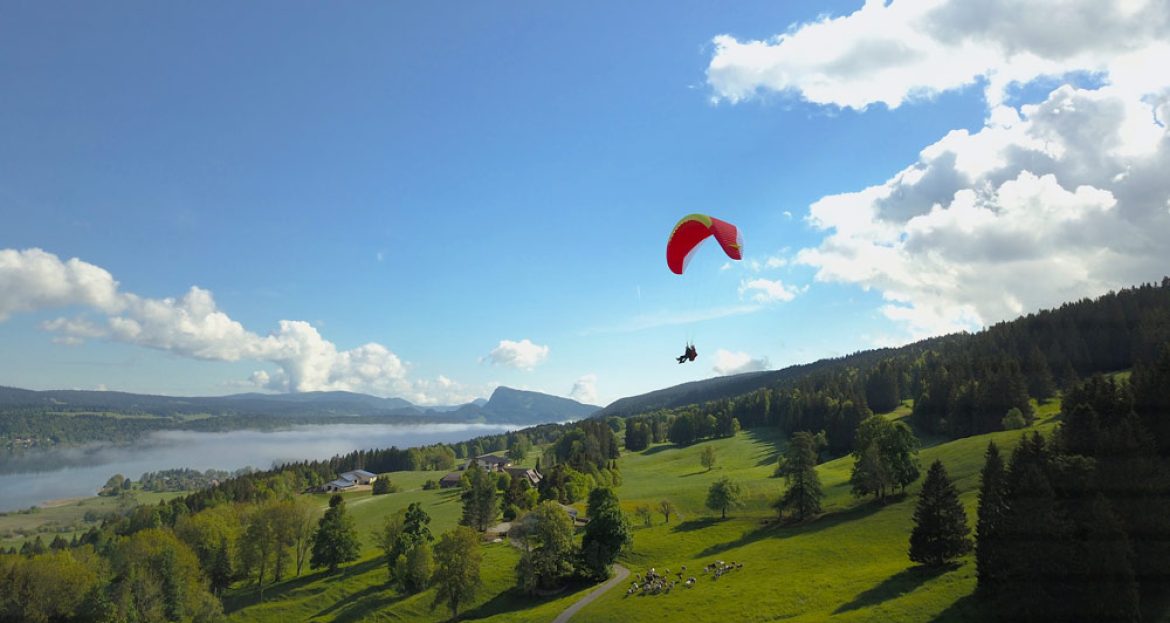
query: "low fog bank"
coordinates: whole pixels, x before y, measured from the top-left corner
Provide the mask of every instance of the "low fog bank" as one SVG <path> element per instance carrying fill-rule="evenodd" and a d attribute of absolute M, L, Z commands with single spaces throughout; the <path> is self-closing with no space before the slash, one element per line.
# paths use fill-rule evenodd
<path fill-rule="evenodd" d="M 146 472 L 177 468 L 234 470 L 248 466 L 264 469 L 280 463 L 312 459 L 324 459 L 356 450 L 397 446 L 401 448 L 442 442 L 451 443 L 514 429 L 515 425 L 437 423 L 413 425 L 369 425 L 353 424 L 297 427 L 285 430 L 264 432 L 247 430 L 227 432 L 159 431 L 129 445 L 106 444 L 31 450 L 0 455 L 0 512 L 21 509 L 49 500 L 92 495 L 116 472 L 137 481 Z"/>

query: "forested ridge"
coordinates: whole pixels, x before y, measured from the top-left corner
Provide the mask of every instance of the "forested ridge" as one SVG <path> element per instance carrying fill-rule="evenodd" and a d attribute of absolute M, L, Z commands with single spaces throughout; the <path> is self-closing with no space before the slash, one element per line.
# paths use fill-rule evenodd
<path fill-rule="evenodd" d="M 1031 398 L 1044 401 L 1083 378 L 1098 374 L 1153 365 L 1170 342 L 1170 277 L 1159 284 L 1149 284 L 1067 304 L 996 325 L 974 334 L 959 334 L 922 341 L 896 349 L 867 351 L 806 366 L 811 371 L 738 396 L 670 409 L 653 410 L 633 415 L 626 429 L 626 447 L 639 450 L 652 442 L 690 443 L 700 438 L 731 435 L 738 427 L 778 426 L 783 432 L 825 431 L 831 456 L 851 451 L 856 426 L 870 414 L 891 412 L 904 400 L 913 400 L 913 423 L 924 431 L 955 438 L 1005 429 L 1004 418 L 1014 407 L 1028 423 L 1032 414 Z"/>

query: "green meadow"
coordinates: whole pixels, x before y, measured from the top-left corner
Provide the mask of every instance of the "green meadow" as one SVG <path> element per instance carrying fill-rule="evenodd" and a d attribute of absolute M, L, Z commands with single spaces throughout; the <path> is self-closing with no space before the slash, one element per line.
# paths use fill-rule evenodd
<path fill-rule="evenodd" d="M 33 540 L 39 534 L 47 545 L 58 535 L 68 539 L 81 535 L 92 527 L 100 525 L 100 520 L 86 521 L 87 513 L 92 518 L 115 512 L 124 507 L 124 502 L 116 497 L 91 496 L 80 498 L 52 501 L 32 508 L 0 514 L 0 548 L 15 547 L 19 549 L 26 540 Z M 186 492 L 147 492 L 136 490 L 134 494 L 134 504 L 157 504 L 162 501 L 186 494 Z"/>
<path fill-rule="evenodd" d="M 974 560 L 969 556 L 943 572 L 920 571 L 907 557 L 908 540 L 919 481 L 885 503 L 852 497 L 848 482 L 853 460 L 846 455 L 817 467 L 826 495 L 821 516 L 799 525 L 777 522 L 770 505 L 783 491 L 782 480 L 772 476 L 786 439 L 771 430 L 752 429 L 730 438 L 703 442 L 681 448 L 662 443 L 637 453 L 625 453 L 619 463 L 624 483 L 616 490 L 634 528 L 634 546 L 619 559 L 636 574 L 650 569 L 680 571 L 699 579 L 694 588 L 677 587 L 670 594 L 627 597 L 623 583 L 584 608 L 572 620 L 584 622 L 660 620 L 682 616 L 688 623 L 785 620 L 802 621 L 942 621 L 979 620 L 985 614 L 971 597 L 975 585 Z M 332 575 L 319 570 L 265 588 L 263 603 L 255 586 L 239 585 L 224 601 L 230 620 L 244 622 L 335 621 L 443 621 L 451 618 L 442 605 L 432 611 L 433 589 L 407 598 L 386 585 L 386 570 L 370 537 L 387 515 L 418 501 L 432 517 L 431 530 L 437 535 L 457 524 L 461 511 L 457 490 L 422 490 L 424 481 L 441 477 L 444 472 L 401 472 L 390 475 L 399 492 L 378 497 L 362 491 L 344 495 L 364 541 L 362 559 Z M 505 622 L 547 622 L 590 591 L 592 586 L 570 585 L 562 593 L 533 599 L 514 590 L 517 551 L 503 542 L 483 545 L 482 587 L 475 601 L 462 611 L 459 619 Z M 973 529 L 979 475 L 986 446 L 992 439 L 1008 452 L 1022 436 L 1017 430 L 948 441 L 924 438 L 920 456 L 923 469 L 940 458 L 960 491 Z M 726 521 L 703 505 L 710 483 L 726 475 L 744 486 L 744 506 L 730 511 Z M 640 503 L 655 506 L 662 499 L 672 500 L 682 515 L 665 523 L 657 512 L 650 527 L 644 527 L 632 512 Z M 1039 406 L 1034 430 L 1051 433 L 1060 404 L 1053 402 Z M 742 562 L 744 567 L 715 580 L 700 571 L 713 560 Z M 717 463 L 709 472 L 699 461 L 705 447 L 715 448 Z M 906 405 L 888 417 L 901 418 L 910 412 Z M 323 508 L 328 496 L 319 496 Z"/>

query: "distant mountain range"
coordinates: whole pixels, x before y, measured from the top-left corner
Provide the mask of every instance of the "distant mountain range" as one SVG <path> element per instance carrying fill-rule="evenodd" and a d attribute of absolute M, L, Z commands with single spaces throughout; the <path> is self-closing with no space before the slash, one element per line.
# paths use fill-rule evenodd
<path fill-rule="evenodd" d="M 488 400 L 479 399 L 463 405 L 423 407 L 400 398 L 383 398 L 359 393 L 339 391 L 274 394 L 248 393 L 214 397 L 176 397 L 107 391 L 60 390 L 36 391 L 0 386 L 0 409 L 47 409 L 56 411 L 138 413 L 166 416 L 190 414 L 274 416 L 279 417 L 354 416 L 434 416 L 445 421 L 455 419 L 493 423 L 530 424 L 582 419 L 598 411 L 601 407 L 581 404 L 575 400 L 499 386 Z"/>

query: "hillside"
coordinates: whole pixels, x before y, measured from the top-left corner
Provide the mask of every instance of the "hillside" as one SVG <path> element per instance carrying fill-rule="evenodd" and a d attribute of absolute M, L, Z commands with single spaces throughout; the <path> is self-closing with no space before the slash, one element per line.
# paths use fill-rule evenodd
<path fill-rule="evenodd" d="M 953 335 L 924 340 L 896 349 L 877 349 L 859 352 L 845 357 L 824 359 L 812 363 L 795 365 L 778 370 L 745 373 L 690 382 L 616 400 L 596 414 L 601 417 L 615 416 L 625 417 L 660 409 L 670 409 L 737 397 L 762 389 L 799 380 L 822 371 L 852 367 L 865 368 L 884 358 L 921 353 L 932 348 L 938 348 L 947 343 L 961 342 L 970 336 Z"/>
<path fill-rule="evenodd" d="M 663 409 L 671 409 L 742 397 L 762 389 L 788 388 L 801 384 L 821 384 L 821 379 L 868 372 L 883 363 L 893 366 L 900 394 L 917 399 L 927 372 L 922 357 L 930 352 L 958 379 L 965 380 L 977 377 L 987 369 L 1011 361 L 1024 377 L 1033 396 L 1042 381 L 1053 387 L 1093 374 L 1128 369 L 1143 361 L 1151 361 L 1170 337 L 1170 277 L 1157 284 L 1148 284 L 1113 292 L 1094 299 L 1083 299 L 991 326 L 974 334 L 961 333 L 918 341 L 898 348 L 875 349 L 776 370 L 720 377 L 682 384 L 614 401 L 596 415 L 626 417 Z"/>
<path fill-rule="evenodd" d="M 771 476 L 786 439 L 769 429 L 752 429 L 727 438 L 680 448 L 664 443 L 620 459 L 624 481 L 617 491 L 629 519 L 635 523 L 633 548 L 620 559 L 633 573 L 644 573 L 649 567 L 679 569 L 684 565 L 701 580 L 694 589 L 659 596 L 626 597 L 624 590 L 614 589 L 578 613 L 572 621 L 665 620 L 680 618 L 694 622 L 767 621 L 782 618 L 798 621 L 980 620 L 984 614 L 970 597 L 974 587 L 974 559 L 966 556 L 958 567 L 938 574 L 918 573 L 906 556 L 907 537 L 919 482 L 911 486 L 907 496 L 882 505 L 854 498 L 849 492 L 850 456 L 828 461 L 817 468 L 827 494 L 822 518 L 802 526 L 776 527 L 770 504 L 782 491 L 782 481 Z M 232 592 L 226 601 L 230 621 L 269 622 L 310 619 L 317 621 L 447 621 L 445 611 L 428 609 L 434 589 L 406 598 L 385 585 L 386 572 L 368 541 L 361 560 L 334 577 L 319 571 L 269 587 L 262 605 L 254 589 L 244 586 Z M 484 587 L 461 619 L 497 622 L 546 622 L 589 592 L 588 587 L 573 586 L 563 593 L 533 600 L 515 591 L 512 569 L 519 557 L 513 548 L 500 544 L 484 546 Z M 387 514 L 418 501 L 433 518 L 431 526 L 437 533 L 450 528 L 458 519 L 460 506 L 455 491 L 423 491 L 420 484 L 438 473 L 406 472 L 391 475 L 405 490 L 382 498 L 359 493 L 346 495 L 361 534 L 370 534 Z M 1010 451 L 1021 433 L 1003 432 L 946 442 L 927 440 L 919 456 L 924 465 L 942 458 L 959 489 L 973 526 L 979 470 L 987 443 L 992 440 Z M 726 475 L 745 486 L 746 506 L 722 522 L 703 505 L 708 485 Z M 661 499 L 672 499 L 683 515 L 666 523 L 656 514 L 650 527 L 642 527 L 632 512 L 638 504 L 656 505 Z M 745 569 L 715 582 L 697 572 L 714 559 L 742 561 Z M 1036 430 L 1051 432 L 1060 405 L 1054 402 L 1040 407 Z M 714 448 L 720 463 L 708 473 L 700 466 L 699 453 L 706 447 Z M 900 417 L 910 410 L 906 406 L 892 417 Z"/>

